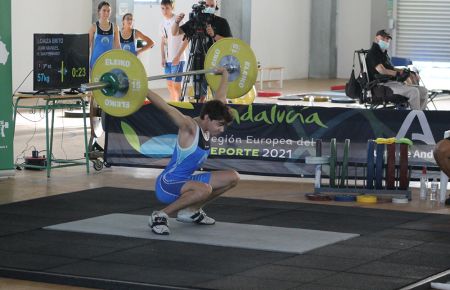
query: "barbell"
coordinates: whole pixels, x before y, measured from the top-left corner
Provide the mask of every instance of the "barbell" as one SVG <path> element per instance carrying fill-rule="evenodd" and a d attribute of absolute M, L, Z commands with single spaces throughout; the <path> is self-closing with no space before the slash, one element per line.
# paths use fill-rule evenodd
<path fill-rule="evenodd" d="M 200 70 L 160 75 L 147 77 L 145 69 L 140 60 L 133 54 L 124 50 L 111 50 L 101 55 L 94 64 L 91 73 L 92 83 L 82 84 L 80 88 L 82 92 L 92 91 L 93 97 L 104 112 L 112 116 L 123 117 L 133 114 L 143 105 L 148 93 L 148 82 L 150 81 L 174 77 L 205 74 L 208 85 L 215 91 L 220 87 L 221 77 L 217 73 L 217 67 L 225 67 L 229 72 L 227 98 L 234 99 L 243 96 L 252 89 L 256 81 L 258 72 L 256 58 L 250 46 L 240 39 L 232 38 L 224 38 L 213 45 L 208 51 L 205 57 L 204 70 Z"/>

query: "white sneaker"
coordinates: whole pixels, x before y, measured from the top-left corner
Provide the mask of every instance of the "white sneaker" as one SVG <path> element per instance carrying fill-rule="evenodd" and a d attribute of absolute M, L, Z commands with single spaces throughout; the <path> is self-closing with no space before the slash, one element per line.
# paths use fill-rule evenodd
<path fill-rule="evenodd" d="M 192 211 L 188 209 L 184 209 L 179 211 L 178 212 L 177 217 L 177 221 L 183 222 L 186 223 L 196 223 L 202 225 L 211 225 L 215 224 L 215 220 L 212 218 L 207 216 L 205 212 L 201 209 L 199 211 L 195 212 Z"/>
<path fill-rule="evenodd" d="M 167 214 L 161 211 L 154 211 L 150 217 L 149 220 L 149 225 L 153 233 L 160 235 L 169 235 L 170 233 L 169 227 L 168 216 Z"/>

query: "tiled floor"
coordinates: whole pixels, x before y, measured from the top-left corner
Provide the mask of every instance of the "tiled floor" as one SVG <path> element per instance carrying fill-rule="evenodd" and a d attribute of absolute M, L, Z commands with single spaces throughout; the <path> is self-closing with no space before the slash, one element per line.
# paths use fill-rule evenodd
<path fill-rule="evenodd" d="M 52 176 L 48 179 L 43 171 L 17 171 L 14 177 L 0 180 L 0 200 L 1 204 L 76 191 L 85 189 L 110 186 L 115 187 L 125 187 L 137 189 L 152 189 L 154 185 L 154 179 L 161 170 L 128 168 L 126 170 L 114 167 L 97 172 L 92 169 L 90 174 L 86 176 L 85 167 L 64 168 L 52 170 Z M 238 186 L 227 194 L 227 196 L 296 202 L 307 202 L 304 197 L 304 193 L 312 191 L 312 180 L 302 180 L 295 178 L 272 178 L 253 176 L 242 176 L 242 180 Z M 14 143 L 16 160 L 20 163 L 23 156 L 31 155 L 32 147 L 40 151 L 45 150 L 45 124 L 39 112 L 32 114 L 28 111 L 22 111 L 23 116 L 18 117 Z M 56 123 L 54 155 L 62 158 L 74 158 L 82 156 L 82 136 L 81 121 L 77 119 L 69 119 L 60 117 L 65 113 L 61 111 Z M 285 81 L 284 94 L 329 90 L 330 85 L 343 84 L 343 80 L 322 81 L 318 80 Z M 375 208 L 392 209 L 405 211 L 450 214 L 450 209 L 438 205 L 425 202 L 419 202 L 417 198 L 413 198 L 412 202 L 406 205 L 380 204 L 369 207 Z M 54 286 L 7 279 L 0 279 L 0 289 L 79 289 L 70 287 Z M 450 110 L 450 100 L 447 96 L 437 100 L 438 108 Z M 279 102 L 275 99 L 258 98 L 257 102 Z M 283 102 L 283 104 L 298 104 L 303 102 Z M 351 274 L 355 277 L 343 277 L 343 280 L 354 278 L 359 274 Z M 167 96 L 167 91 L 159 90 L 161 94 Z M 362 205 L 347 204 L 347 206 L 357 207 Z M 421 227 L 415 224 L 410 227 Z M 418 196 L 415 189 L 414 197 Z"/>

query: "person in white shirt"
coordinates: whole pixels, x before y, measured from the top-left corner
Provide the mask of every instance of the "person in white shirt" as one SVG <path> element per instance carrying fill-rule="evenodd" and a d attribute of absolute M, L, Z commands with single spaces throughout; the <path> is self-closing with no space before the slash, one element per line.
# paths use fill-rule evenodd
<path fill-rule="evenodd" d="M 184 39 L 184 35 L 173 36 L 171 32 L 174 23 L 176 19 L 176 15 L 173 13 L 174 5 L 173 0 L 161 0 L 161 10 L 164 18 L 160 26 L 161 42 L 161 48 L 162 66 L 166 74 L 173 73 L 183 72 L 186 61 L 186 55 L 185 51 L 188 45 L 189 41 Z M 182 77 L 177 77 L 175 78 L 168 78 L 167 83 L 171 98 L 174 101 L 179 101 L 181 94 L 181 87 Z"/>

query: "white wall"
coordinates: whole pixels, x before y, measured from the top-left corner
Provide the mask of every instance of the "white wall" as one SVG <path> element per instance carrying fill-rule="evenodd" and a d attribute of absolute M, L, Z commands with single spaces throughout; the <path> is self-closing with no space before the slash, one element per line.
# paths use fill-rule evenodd
<path fill-rule="evenodd" d="M 337 77 L 340 78 L 348 79 L 351 72 L 353 60 L 353 51 L 363 48 L 369 49 L 371 45 L 371 0 L 338 0 L 337 5 L 337 48 Z"/>
<path fill-rule="evenodd" d="M 251 45 L 254 50 L 258 60 L 264 66 L 286 66 L 285 78 L 290 80 L 308 77 L 309 57 L 310 21 L 310 0 L 288 0 L 281 5 L 269 0 L 252 0 L 252 12 Z M 14 90 L 33 68 L 33 33 L 86 33 L 91 25 L 92 0 L 42 0 L 38 1 L 20 0 L 13 0 L 12 5 L 13 86 Z M 372 39 L 371 30 L 371 0 L 338 0 L 337 35 L 338 59 L 338 78 L 348 78 L 351 70 L 353 51 L 357 49 L 369 47 Z M 159 5 L 153 6 L 146 4 L 135 4 L 135 26 L 153 39 L 156 43 L 155 47 L 142 55 L 141 59 L 145 65 L 148 75 L 162 74 L 159 46 L 160 42 L 158 27 L 162 18 Z M 176 13 L 184 12 L 188 14 L 196 0 L 177 1 Z M 32 90 L 32 79 L 30 76 L 21 88 L 22 91 Z M 153 88 L 165 87 L 165 81 L 151 82 Z"/>
<path fill-rule="evenodd" d="M 141 31 L 155 41 L 155 45 L 152 49 L 145 52 L 139 56 L 145 67 L 148 76 L 157 75 L 164 73 L 161 63 L 161 55 L 160 50 L 161 38 L 159 32 L 159 25 L 163 18 L 160 8 L 160 5 L 153 5 L 138 3 L 134 3 L 134 10 L 135 28 Z M 176 5 L 174 13 L 178 14 L 182 12 L 186 14 L 185 19 L 187 20 L 192 9 L 192 5 L 199 1 L 191 0 L 183 0 L 181 1 L 176 1 Z M 166 86 L 165 81 L 153 81 L 148 84 L 153 88 L 162 88 Z"/>
<path fill-rule="evenodd" d="M 290 0 L 282 5 L 278 5 L 272 1 L 266 0 L 252 0 L 251 46 L 260 62 L 264 66 L 286 66 L 285 77 L 287 79 L 307 78 L 308 74 L 309 58 L 310 0 Z M 146 4 L 141 4 L 135 3 L 135 27 L 141 30 L 157 43 L 153 49 L 144 54 L 141 58 L 149 76 L 162 73 L 160 53 L 159 48 L 160 42 L 158 28 L 162 18 L 159 5 L 153 6 Z M 177 1 L 176 14 L 183 12 L 187 14 L 191 11 L 192 4 L 197 3 L 197 0 L 184 0 L 182 1 Z M 149 83 L 155 88 L 166 86 L 163 81 Z M 289 7 L 288 11 L 285 7 Z"/>
<path fill-rule="evenodd" d="M 310 7 L 310 0 L 290 0 L 282 5 L 276 5 L 273 1 L 265 0 L 252 0 L 251 45 L 258 59 L 263 66 L 286 66 L 285 79 L 305 78 L 308 76 L 309 56 Z M 135 27 L 145 33 L 156 42 L 155 47 L 140 57 L 149 75 L 162 74 L 160 48 L 159 24 L 162 19 L 159 5 L 152 6 L 148 4 L 135 3 L 134 8 Z M 199 2 L 196 0 L 177 1 L 175 13 L 184 12 L 187 16 L 193 4 Z M 165 87 L 165 81 L 158 81 L 149 83 L 154 88 Z"/>
<path fill-rule="evenodd" d="M 337 9 L 338 13 L 337 18 L 337 46 L 338 50 L 337 69 L 337 78 L 349 78 L 351 72 L 353 59 L 353 51 L 363 48 L 370 49 L 371 41 L 371 0 L 338 0 L 337 5 Z"/>
<path fill-rule="evenodd" d="M 266 0 L 252 0 L 251 45 L 256 55 L 262 66 L 285 66 L 285 79 L 295 79 L 304 78 L 308 77 L 309 57 L 310 21 L 310 4 L 312 0 L 288 0 L 281 2 Z"/>
<path fill-rule="evenodd" d="M 91 24 L 91 18 L 92 0 L 41 0 L 37 1 L 23 0 L 15 0 L 10 2 L 12 3 L 12 25 L 13 89 L 15 90 L 30 72 L 33 68 L 33 33 L 87 33 Z M 30 75 L 20 89 L 22 91 L 32 91 L 32 75 Z"/>

